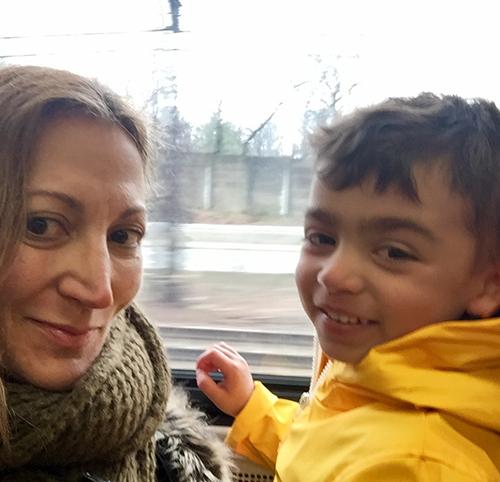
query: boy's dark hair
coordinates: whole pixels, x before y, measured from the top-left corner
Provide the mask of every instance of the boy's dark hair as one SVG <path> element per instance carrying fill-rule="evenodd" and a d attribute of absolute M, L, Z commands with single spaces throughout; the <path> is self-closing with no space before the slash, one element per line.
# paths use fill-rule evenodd
<path fill-rule="evenodd" d="M 413 98 L 391 98 L 377 105 L 358 110 L 348 116 L 342 117 L 329 126 L 320 128 L 311 140 L 316 154 L 316 175 L 331 189 L 340 190 L 360 184 L 367 178 L 374 177 L 376 191 L 382 193 L 390 186 L 396 186 L 406 196 L 418 203 L 419 199 L 412 171 L 416 164 L 427 165 L 443 165 L 449 175 L 449 188 L 465 199 L 470 209 L 467 225 L 481 241 L 481 246 L 487 246 L 497 258 L 500 252 L 500 112 L 494 103 L 482 99 L 466 100 L 457 96 L 439 96 L 429 93 L 423 93 Z"/>

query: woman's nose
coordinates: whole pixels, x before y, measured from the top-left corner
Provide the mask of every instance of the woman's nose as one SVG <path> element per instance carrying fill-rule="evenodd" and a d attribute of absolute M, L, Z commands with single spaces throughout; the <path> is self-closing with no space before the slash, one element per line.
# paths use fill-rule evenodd
<path fill-rule="evenodd" d="M 113 304 L 112 275 L 112 265 L 107 243 L 100 243 L 82 243 L 70 253 L 71 259 L 66 259 L 67 266 L 59 283 L 59 291 L 62 295 L 76 300 L 88 308 L 101 309 L 106 308 Z"/>
<path fill-rule="evenodd" d="M 355 294 L 360 292 L 363 288 L 364 284 L 363 269 L 360 257 L 351 249 L 340 247 L 323 260 L 323 262 L 317 276 L 318 282 L 326 288 L 329 293 L 348 293 Z"/>

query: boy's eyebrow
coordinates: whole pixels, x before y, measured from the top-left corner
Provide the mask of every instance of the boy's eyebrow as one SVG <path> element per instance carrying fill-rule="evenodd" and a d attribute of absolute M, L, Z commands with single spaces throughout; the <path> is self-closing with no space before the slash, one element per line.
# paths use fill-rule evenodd
<path fill-rule="evenodd" d="M 387 232 L 399 230 L 404 230 L 411 231 L 424 237 L 433 242 L 437 242 L 437 237 L 431 230 L 415 221 L 407 218 L 388 216 L 366 219 L 361 221 L 361 230 L 371 232 Z M 338 217 L 334 214 L 319 208 L 309 208 L 305 214 L 305 218 L 314 219 L 322 223 L 332 226 L 338 225 Z"/>
<path fill-rule="evenodd" d="M 424 237 L 433 242 L 437 241 L 436 235 L 428 228 L 410 219 L 395 217 L 381 217 L 379 218 L 368 219 L 361 222 L 361 229 L 365 231 L 378 231 L 382 232 L 387 231 L 404 230 L 411 231 Z"/>
<path fill-rule="evenodd" d="M 337 217 L 332 213 L 326 211 L 320 208 L 316 208 L 312 207 L 307 209 L 305 213 L 305 218 L 314 219 L 325 224 L 332 225 L 332 226 L 337 224 Z"/>

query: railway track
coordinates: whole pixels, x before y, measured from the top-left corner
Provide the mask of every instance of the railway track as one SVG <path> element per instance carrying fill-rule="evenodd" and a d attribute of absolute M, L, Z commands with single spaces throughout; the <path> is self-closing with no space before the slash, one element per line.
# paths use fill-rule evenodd
<path fill-rule="evenodd" d="M 262 373 L 274 375 L 289 375 L 309 377 L 311 372 L 313 335 L 294 333 L 286 333 L 275 331 L 242 330 L 227 328 L 214 328 L 190 326 L 182 327 L 175 325 L 160 325 L 159 330 L 164 343 L 164 346 L 173 368 L 186 369 L 194 369 L 196 357 L 212 344 L 221 341 L 225 341 L 239 351 L 245 358 L 254 373 Z"/>

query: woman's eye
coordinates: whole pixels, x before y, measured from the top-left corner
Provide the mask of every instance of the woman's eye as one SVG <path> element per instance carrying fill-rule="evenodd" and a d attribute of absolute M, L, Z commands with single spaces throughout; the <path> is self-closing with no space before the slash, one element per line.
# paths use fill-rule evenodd
<path fill-rule="evenodd" d="M 48 227 L 48 223 L 46 219 L 42 218 L 33 218 L 28 220 L 27 224 L 27 228 L 28 232 L 38 235 L 42 235 L 47 231 Z"/>
<path fill-rule="evenodd" d="M 43 239 L 52 240 L 57 239 L 63 235 L 67 234 L 61 222 L 55 219 L 41 216 L 33 216 L 28 218 L 26 228 L 27 235 L 34 239 Z"/>
<path fill-rule="evenodd" d="M 312 233 L 306 236 L 306 240 L 310 243 L 315 246 L 324 246 L 326 245 L 333 246 L 337 243 L 333 237 L 320 233 Z"/>
<path fill-rule="evenodd" d="M 143 233 L 137 230 L 131 229 L 119 229 L 114 231 L 110 234 L 109 239 L 113 242 L 122 246 L 127 247 L 134 248 L 139 246 L 143 237 Z"/>

